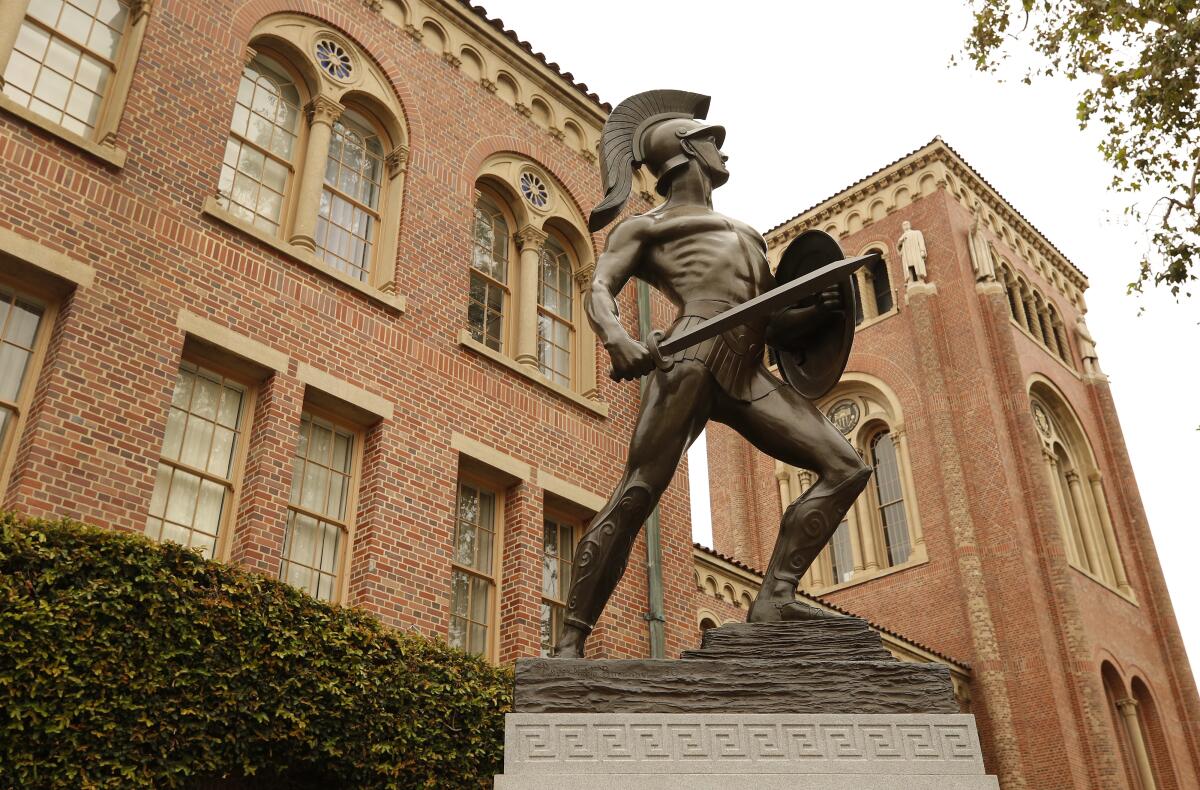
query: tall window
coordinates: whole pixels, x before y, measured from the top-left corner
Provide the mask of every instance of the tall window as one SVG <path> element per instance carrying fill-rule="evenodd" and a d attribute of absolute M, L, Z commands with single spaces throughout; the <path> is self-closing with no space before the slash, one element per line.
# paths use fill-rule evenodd
<path fill-rule="evenodd" d="M 145 530 L 153 540 L 166 540 L 201 549 L 205 557 L 217 557 L 224 526 L 228 520 L 235 487 L 236 469 L 246 413 L 247 391 L 243 385 L 216 372 L 185 361 L 181 366 L 172 399 Z"/>
<path fill-rule="evenodd" d="M 453 544 L 449 641 L 450 645 L 485 656 L 491 653 L 497 566 L 499 507 L 496 493 L 467 482 L 459 482 L 457 512 Z"/>
<path fill-rule="evenodd" d="M 848 521 L 844 519 L 835 531 L 829 543 L 829 552 L 832 569 L 832 583 L 836 584 L 849 581 L 853 575 L 854 569 L 853 553 Z"/>
<path fill-rule="evenodd" d="M 266 55 L 259 55 L 243 70 L 219 181 L 219 203 L 232 214 L 276 236 L 283 221 L 285 199 L 294 171 L 293 161 L 300 129 L 300 95 L 294 79 L 280 63 Z"/>
<path fill-rule="evenodd" d="M 0 285 L 0 484 L 5 483 L 5 474 L 20 432 L 20 426 L 31 397 L 45 321 L 45 308 L 28 298 Z"/>
<path fill-rule="evenodd" d="M 571 386 L 572 352 L 574 331 L 573 316 L 573 275 L 571 261 L 567 251 L 551 236 L 546 242 L 541 255 L 538 324 L 538 358 L 540 371 L 548 378 L 565 387 Z"/>
<path fill-rule="evenodd" d="M 874 292 L 874 299 L 877 315 L 882 315 L 892 310 L 894 306 L 893 295 L 888 274 L 886 261 L 881 259 L 869 265 L 869 279 Z"/>
<path fill-rule="evenodd" d="M 904 508 L 899 466 L 896 450 L 890 432 L 884 430 L 871 440 L 871 454 L 877 498 L 877 504 L 889 565 L 897 565 L 907 561 L 911 548 L 908 527 Z"/>
<path fill-rule="evenodd" d="M 511 230 L 505 215 L 495 200 L 481 192 L 476 192 L 473 253 L 471 264 L 468 315 L 468 328 L 474 339 L 497 351 L 502 349 L 504 330 L 504 314 L 509 293 L 508 278 L 511 238 Z"/>
<path fill-rule="evenodd" d="M 541 622 L 541 655 L 549 656 L 561 637 L 568 593 L 572 581 L 571 572 L 575 546 L 575 527 L 570 523 L 547 517 L 544 522 Z"/>
<path fill-rule="evenodd" d="M 282 560 L 279 577 L 321 600 L 331 601 L 339 599 L 343 565 L 351 530 L 352 501 L 355 494 L 353 480 L 356 446 L 356 434 L 305 411 L 301 418 L 299 439 L 293 463 L 292 480 Z"/>
<path fill-rule="evenodd" d="M 94 138 L 106 92 L 116 72 L 118 57 L 129 14 L 127 5 L 117 0 L 31 0 L 4 73 L 4 93 L 18 104 L 83 137 Z"/>
<path fill-rule="evenodd" d="M 385 151 L 379 135 L 366 117 L 349 108 L 333 125 L 315 236 L 316 252 L 326 263 L 364 282 L 369 280 L 371 261 L 380 222 L 379 210 L 384 180 Z"/>

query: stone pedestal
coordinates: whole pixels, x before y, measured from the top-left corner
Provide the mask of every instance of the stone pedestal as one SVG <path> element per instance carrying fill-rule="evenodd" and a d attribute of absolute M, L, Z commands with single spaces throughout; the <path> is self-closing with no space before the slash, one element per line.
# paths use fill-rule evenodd
<path fill-rule="evenodd" d="M 960 714 L 858 715 L 682 714 L 513 714 L 506 717 L 504 774 L 496 777 L 495 790 L 798 790 L 999 790 L 996 778 L 985 775 L 974 716 Z"/>
<path fill-rule="evenodd" d="M 944 665 L 899 662 L 885 650 L 878 634 L 857 618 L 836 618 L 772 624 L 731 624 L 707 631 L 700 650 L 685 652 L 680 660 L 608 660 L 524 659 L 517 661 L 515 711 L 506 717 L 505 772 L 496 778 L 495 790 L 773 790 L 998 790 L 996 779 L 985 775 L 974 717 L 958 713 L 948 670 Z"/>

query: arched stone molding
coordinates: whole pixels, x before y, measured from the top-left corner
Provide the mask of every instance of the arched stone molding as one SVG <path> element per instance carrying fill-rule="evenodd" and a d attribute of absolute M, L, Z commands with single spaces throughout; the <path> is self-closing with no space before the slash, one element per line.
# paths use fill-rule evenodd
<path fill-rule="evenodd" d="M 856 255 L 861 256 L 873 251 L 879 252 L 883 259 L 881 263 L 873 267 L 860 267 L 855 273 L 855 286 L 858 294 L 861 317 L 856 326 L 860 329 L 898 313 L 898 301 L 890 264 L 891 258 L 889 246 L 886 241 L 873 241 L 861 246 Z M 884 281 L 882 288 L 879 281 L 881 277 Z"/>
<path fill-rule="evenodd" d="M 396 296 L 396 260 L 404 199 L 404 178 L 410 142 L 405 112 L 394 84 L 379 61 L 364 45 L 345 32 L 338 13 L 328 19 L 290 9 L 269 14 L 275 3 L 267 1 L 250 9 L 244 6 L 234 17 L 234 28 L 241 36 L 243 74 L 253 63 L 257 80 L 267 58 L 294 84 L 303 116 L 294 123 L 295 141 L 286 157 L 275 162 L 285 162 L 290 174 L 275 187 L 281 208 L 267 214 L 236 199 L 230 185 L 243 176 L 238 154 L 252 145 L 236 123 L 229 135 L 220 182 L 204 206 L 205 212 L 287 252 L 292 257 L 402 310 L 404 298 Z M 338 187 L 324 181 L 334 135 L 371 145 L 380 187 L 370 198 L 338 192 Z M 332 190 L 336 200 L 347 203 L 375 227 L 369 240 L 355 244 L 325 215 L 323 193 Z M 318 44 L 335 49 L 346 65 L 341 72 L 318 63 Z M 233 96 L 241 91 L 241 80 L 231 82 L 230 113 L 236 118 L 237 111 Z M 328 240 L 316 238 L 328 230 Z M 270 221 L 262 225 L 258 213 Z"/>
<path fill-rule="evenodd" d="M 822 400 L 819 408 L 830 417 L 851 443 L 870 463 L 873 459 L 872 444 L 875 440 L 888 442 L 895 455 L 888 458 L 902 495 L 900 502 L 881 502 L 879 486 L 871 483 L 847 513 L 844 535 L 836 535 L 813 563 L 801 582 L 802 589 L 815 595 L 856 584 L 926 562 L 928 557 L 916 501 L 914 481 L 902 406 L 894 391 L 882 380 L 862 372 L 847 372 L 833 393 Z M 776 462 L 776 476 L 779 486 L 781 507 L 785 509 L 815 481 L 810 472 Z M 902 532 L 896 531 L 897 515 L 903 518 Z M 886 516 L 894 517 L 890 531 L 884 522 Z"/>
<path fill-rule="evenodd" d="M 360 54 L 381 74 L 393 95 L 400 112 L 398 116 L 405 129 L 407 145 L 412 149 L 420 149 L 424 143 L 424 126 L 418 106 L 404 76 L 404 71 L 389 54 L 395 43 L 366 31 L 356 17 L 357 11 L 341 10 L 315 0 L 248 0 L 232 15 L 229 47 L 240 60 L 257 27 L 272 17 L 287 15 L 310 18 L 314 23 L 326 25 L 357 47 Z M 389 4 L 394 4 L 396 0 L 385 0 Z M 384 13 L 389 9 L 385 3 Z"/>
<path fill-rule="evenodd" d="M 1137 704 L 1137 715 L 1142 737 L 1150 764 L 1156 788 L 1172 790 L 1179 787 L 1169 740 L 1167 736 L 1168 726 L 1163 719 L 1161 706 L 1158 701 L 1163 698 L 1154 693 L 1151 686 L 1141 673 L 1133 675 L 1130 684 L 1131 697 Z M 1178 727 L 1178 722 L 1173 723 Z"/>
<path fill-rule="evenodd" d="M 575 93 L 579 88 L 527 51 L 471 9 L 414 0 L 406 4 L 393 0 L 383 0 L 382 13 L 385 19 L 407 32 L 434 54 L 459 69 L 464 77 L 501 99 L 516 112 L 530 119 L 557 139 L 563 139 L 576 153 L 592 161 L 606 113 L 596 102 Z M 568 121 L 573 128 L 572 133 L 567 130 Z"/>
<path fill-rule="evenodd" d="M 571 296 L 572 336 L 570 390 L 589 400 L 598 398 L 596 375 L 596 337 L 584 313 L 584 299 L 595 265 L 595 250 L 582 213 L 564 183 L 540 162 L 515 151 L 500 151 L 491 154 L 481 163 L 472 183 L 486 186 L 503 201 L 512 218 L 513 231 L 517 236 L 517 256 L 510 259 L 510 290 L 512 304 L 506 308 L 508 321 L 515 321 L 515 332 L 510 334 L 513 359 L 539 376 L 538 341 L 539 303 L 541 255 L 551 239 L 568 251 L 572 267 Z M 539 205 L 522 195 L 521 184 L 526 177 L 533 177 L 547 188 L 546 203 Z"/>
<path fill-rule="evenodd" d="M 1042 444 L 1044 465 L 1055 500 L 1054 504 L 1069 563 L 1075 568 L 1136 604 L 1109 508 L 1103 477 L 1090 442 L 1076 414 L 1063 394 L 1050 380 L 1036 373 L 1027 384 L 1032 419 Z"/>
<path fill-rule="evenodd" d="M 985 207 L 984 220 L 999 243 L 1004 244 L 1011 253 L 1018 254 L 1031 275 L 1044 278 L 1046 288 L 1058 291 L 1072 304 L 1076 304 L 1080 292 L 1087 288 L 1087 280 L 1080 271 L 1014 209 L 963 160 L 938 137 L 929 144 L 795 217 L 771 229 L 766 235 L 770 250 L 783 245 L 808 228 L 819 227 L 839 238 L 852 233 L 851 218 L 854 214 L 871 218 L 879 193 L 891 195 L 884 208 L 889 213 L 904 205 L 901 189 L 911 203 L 934 194 L 944 185 L 947 194 L 969 212 L 977 200 Z"/>

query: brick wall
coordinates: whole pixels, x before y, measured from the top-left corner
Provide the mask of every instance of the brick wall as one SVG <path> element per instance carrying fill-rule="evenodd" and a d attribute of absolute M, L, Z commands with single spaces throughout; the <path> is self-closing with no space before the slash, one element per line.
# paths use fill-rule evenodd
<path fill-rule="evenodd" d="M 895 392 L 903 417 L 928 562 L 827 593 L 830 601 L 973 665 L 972 694 L 990 770 L 1000 774 L 1002 787 L 1061 788 L 1124 787 L 1123 772 L 1112 737 L 1099 669 L 1102 657 L 1121 657 L 1118 665 L 1154 678 L 1157 709 L 1167 724 L 1156 736 L 1186 783 L 1197 781 L 1193 724 L 1196 692 L 1159 571 L 1137 492 L 1104 382 L 1085 378 L 1073 341 L 1071 364 L 1065 364 L 1012 323 L 1003 291 L 977 292 L 967 247 L 970 213 L 944 186 L 840 239 L 848 255 L 878 241 L 889 249 L 889 276 L 900 297 L 899 313 L 859 330 L 847 370 L 875 377 Z M 1035 379 L 1049 383 L 1073 409 L 1096 455 L 1136 604 L 1068 565 L 1029 404 L 1029 385 Z M 774 467 L 733 435 L 709 432 L 715 549 L 753 564 L 763 565 L 781 515 Z M 938 292 L 906 299 L 895 244 L 905 219 L 925 234 L 930 280 Z M 997 233 L 988 235 L 998 251 L 1047 294 L 1054 287 Z M 1073 327 L 1077 312 L 1065 299 L 1055 300 L 1066 327 Z"/>
<path fill-rule="evenodd" d="M 389 624 L 444 637 L 448 626 L 450 554 L 459 454 L 449 446 L 455 431 L 529 465 L 531 480 L 506 485 L 509 518 L 503 564 L 501 661 L 536 653 L 543 492 L 536 484 L 538 469 L 604 497 L 619 477 L 637 406 L 637 385 L 607 379 L 607 356 L 598 348 L 598 398 L 610 407 L 604 418 L 459 345 L 465 318 L 475 173 L 489 153 L 512 150 L 540 164 L 584 215 L 600 196 L 597 167 L 360 2 L 164 0 L 154 8 L 116 143 L 129 152 L 124 168 L 113 168 L 13 116 L 0 113 L 0 226 L 95 268 L 95 283 L 77 289 L 63 301 L 16 458 L 4 504 L 33 515 L 67 516 L 117 529 L 139 531 L 145 522 L 170 398 L 185 341 L 175 322 L 183 309 L 286 354 L 291 363 L 260 384 L 234 528 L 231 560 L 270 575 L 278 572 L 297 423 L 306 392 L 297 368 L 303 363 L 380 397 L 394 406 L 394 416 L 367 429 L 348 602 L 366 608 Z M 300 11 L 344 33 L 377 62 L 402 106 L 410 139 L 394 286 L 408 306 L 403 314 L 200 212 L 206 198 L 214 194 L 250 29 L 270 12 Z M 690 530 L 685 469 L 661 500 L 668 655 L 692 644 Z M 594 641 L 594 650 L 614 657 L 647 655 L 645 548 L 641 542 Z M 622 320 L 636 332 L 636 302 L 631 288 L 621 299 Z M 6 260 L 4 271 L 20 278 L 23 270 Z"/>

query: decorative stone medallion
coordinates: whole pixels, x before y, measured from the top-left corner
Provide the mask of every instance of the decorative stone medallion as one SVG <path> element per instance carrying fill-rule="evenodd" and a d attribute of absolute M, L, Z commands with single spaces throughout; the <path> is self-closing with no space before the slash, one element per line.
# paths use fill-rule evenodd
<path fill-rule="evenodd" d="M 1031 403 L 1031 408 L 1034 421 L 1041 434 L 1048 439 L 1051 438 L 1053 430 L 1051 421 L 1043 406 L 1035 401 Z"/>
<path fill-rule="evenodd" d="M 852 400 L 844 399 L 834 404 L 828 412 L 829 420 L 844 434 L 849 434 L 858 424 L 860 414 L 858 405 Z"/>
<path fill-rule="evenodd" d="M 321 38 L 315 46 L 315 54 L 318 65 L 329 76 L 336 80 L 344 82 L 350 79 L 353 74 L 353 62 L 349 53 L 343 45 L 331 39 Z"/>
<path fill-rule="evenodd" d="M 535 172 L 528 170 L 521 173 L 519 180 L 519 188 L 524 199 L 537 209 L 545 209 L 550 200 L 550 190 L 544 180 Z"/>

